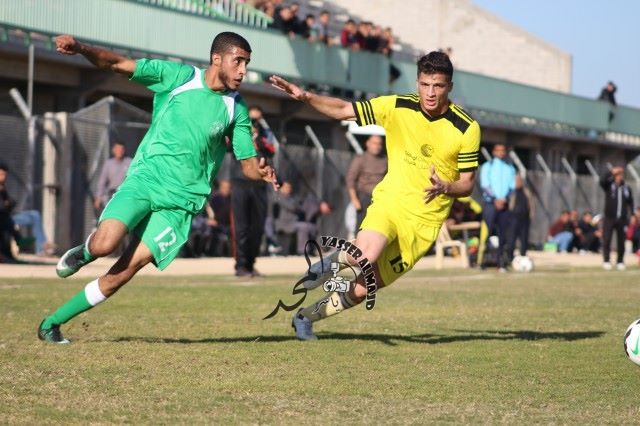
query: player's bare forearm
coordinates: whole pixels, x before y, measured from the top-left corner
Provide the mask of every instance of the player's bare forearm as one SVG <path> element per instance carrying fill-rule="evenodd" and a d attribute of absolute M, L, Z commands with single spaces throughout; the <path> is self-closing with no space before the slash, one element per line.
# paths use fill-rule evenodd
<path fill-rule="evenodd" d="M 56 38 L 56 50 L 60 53 L 70 55 L 81 54 L 97 67 L 101 69 L 109 70 L 131 76 L 135 70 L 136 65 L 135 61 L 114 52 L 104 49 L 92 46 L 79 42 L 69 35 L 61 35 Z"/>
<path fill-rule="evenodd" d="M 304 92 L 308 95 L 302 100 L 321 113 L 331 118 L 339 120 L 351 120 L 355 119 L 355 113 L 353 109 L 353 105 L 351 103 L 338 98 L 314 94 L 309 92 Z"/>
<path fill-rule="evenodd" d="M 449 183 L 445 193 L 450 196 L 456 198 L 465 197 L 471 195 L 474 185 L 474 180 L 461 179 L 457 181 Z"/>
<path fill-rule="evenodd" d="M 305 90 L 279 76 L 273 75 L 270 80 L 273 87 L 286 93 L 291 97 L 297 100 L 307 103 L 321 113 L 329 117 L 340 120 L 351 120 L 355 119 L 355 112 L 351 103 L 338 98 L 326 96 L 318 95 Z"/>
<path fill-rule="evenodd" d="M 429 203 L 439 195 L 443 194 L 455 198 L 468 196 L 472 193 L 475 183 L 476 171 L 465 172 L 461 173 L 459 179 L 453 182 L 446 182 L 441 180 L 436 171 L 434 166 L 432 166 L 430 179 L 431 187 L 425 189 L 425 203 Z"/>
<path fill-rule="evenodd" d="M 270 166 L 263 157 L 259 161 L 256 156 L 251 158 L 240 160 L 240 162 L 243 174 L 248 178 L 254 180 L 263 180 L 272 184 L 274 190 L 278 190 L 279 186 L 275 170 Z"/>

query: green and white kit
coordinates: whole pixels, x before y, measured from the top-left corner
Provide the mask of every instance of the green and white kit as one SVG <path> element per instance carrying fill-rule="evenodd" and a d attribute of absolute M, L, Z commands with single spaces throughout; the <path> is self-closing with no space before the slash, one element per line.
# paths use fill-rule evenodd
<path fill-rule="evenodd" d="M 137 151 L 124 181 L 102 212 L 100 220 L 115 219 L 126 225 L 129 231 L 139 237 L 152 252 L 156 266 L 161 270 L 170 264 L 188 238 L 192 217 L 202 209 L 211 191 L 211 184 L 221 165 L 227 148 L 226 137 L 230 138 L 235 157 L 240 160 L 256 156 L 251 133 L 251 124 L 246 105 L 237 92 L 216 92 L 206 86 L 204 70 L 192 66 L 159 60 L 140 59 L 136 63 L 136 69 L 130 80 L 140 83 L 155 92 L 151 125 Z"/>

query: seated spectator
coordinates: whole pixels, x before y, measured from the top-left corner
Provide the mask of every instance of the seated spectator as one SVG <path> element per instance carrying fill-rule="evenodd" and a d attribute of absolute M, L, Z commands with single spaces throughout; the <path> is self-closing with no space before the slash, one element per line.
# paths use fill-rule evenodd
<path fill-rule="evenodd" d="M 221 180 L 217 190 L 212 193 L 208 205 L 211 209 L 209 220 L 209 224 L 212 229 L 212 238 L 208 253 L 213 256 L 229 256 L 229 244 L 231 229 L 231 185 L 229 180 Z"/>
<path fill-rule="evenodd" d="M 563 211 L 560 216 L 551 226 L 549 230 L 549 236 L 548 240 L 556 244 L 559 252 L 567 253 L 570 247 L 573 239 L 573 229 L 570 223 L 570 211 Z"/>
<path fill-rule="evenodd" d="M 580 253 L 593 252 L 598 252 L 601 245 L 601 238 L 602 234 L 594 222 L 592 213 L 586 210 L 579 221 L 577 226 L 580 232 L 576 234 L 578 240 L 573 242 Z"/>
<path fill-rule="evenodd" d="M 578 225 L 579 223 L 579 215 L 577 210 L 574 209 L 569 211 L 569 221 L 567 226 L 571 231 L 573 235 L 572 243 L 568 251 L 572 252 L 574 248 L 579 252 L 579 238 L 582 232 Z"/>
<path fill-rule="evenodd" d="M 11 215 L 10 220 L 6 217 L 2 220 L 4 228 L 14 228 L 9 229 L 15 239 L 20 240 L 19 235 L 15 230 L 15 225 L 23 227 L 29 227 L 35 239 L 35 246 L 34 250 L 36 255 L 41 256 L 51 254 L 55 244 L 50 243 L 47 238 L 43 227 L 41 215 L 39 211 L 35 210 L 26 210 L 15 213 L 13 213 L 16 203 L 9 195 L 6 189 L 6 182 L 8 175 L 8 168 L 5 164 L 0 164 L 0 200 L 3 204 L 0 208 L 3 212 L 2 215 Z"/>
<path fill-rule="evenodd" d="M 307 241 L 314 238 L 317 228 L 317 222 L 320 216 L 331 212 L 331 208 L 326 202 L 318 200 L 314 195 L 310 194 L 302 201 L 293 191 L 292 182 L 284 181 L 280 189 L 280 197 L 274 202 L 275 230 L 278 234 L 283 234 L 287 237 L 296 236 L 296 254 L 300 255 L 304 254 Z M 288 245 L 283 242 L 284 254 L 288 254 Z"/>
<path fill-rule="evenodd" d="M 630 222 L 627 229 L 627 239 L 631 241 L 632 243 L 633 252 L 640 256 L 640 207 L 636 207 L 634 214 L 630 217 Z"/>
<path fill-rule="evenodd" d="M 0 188 L 0 263 L 13 263 L 16 261 L 11 250 L 11 241 L 17 237 L 14 223 L 11 216 L 11 212 L 15 206 L 15 201 L 9 197 L 9 196 L 3 184 Z M 5 165 L 0 165 L 0 176 L 4 176 L 6 180 L 7 169 Z"/>
<path fill-rule="evenodd" d="M 479 221 L 482 220 L 482 206 L 470 197 L 455 198 L 453 202 L 449 215 L 446 221 L 447 226 L 458 224 L 465 222 Z"/>
<path fill-rule="evenodd" d="M 185 257 L 199 257 L 204 255 L 213 256 L 229 256 L 229 249 L 231 202 L 231 186 L 229 180 L 221 180 L 217 190 L 213 191 L 203 212 L 193 218 L 191 228 L 189 239 L 185 246 L 184 253 Z"/>

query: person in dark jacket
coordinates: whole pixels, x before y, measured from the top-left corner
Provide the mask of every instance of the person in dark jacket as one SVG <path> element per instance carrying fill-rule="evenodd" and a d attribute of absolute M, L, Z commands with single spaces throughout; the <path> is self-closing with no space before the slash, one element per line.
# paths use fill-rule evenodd
<path fill-rule="evenodd" d="M 529 239 L 529 232 L 531 221 L 533 217 L 533 199 L 531 193 L 525 186 L 521 175 L 516 173 L 515 182 L 515 190 L 510 194 L 509 205 L 509 209 L 512 213 L 513 227 L 512 237 L 513 241 L 509 246 L 514 249 L 516 240 L 519 242 L 519 252 L 520 256 L 526 256 Z"/>
<path fill-rule="evenodd" d="M 263 182 L 259 182 L 248 179 L 236 169 L 232 169 L 231 180 L 232 184 L 231 197 L 232 233 L 232 250 L 236 261 L 235 268 L 235 275 L 240 278 L 261 277 L 261 273 L 255 269 L 254 265 L 259 254 L 267 213 L 267 187 Z M 262 126 L 263 111 L 260 107 L 254 105 L 249 107 L 249 114 L 252 124 L 252 138 L 259 158 L 271 159 L 275 153 L 275 145 L 273 139 L 273 135 L 270 130 Z"/>
<path fill-rule="evenodd" d="M 633 213 L 634 205 L 632 192 L 628 185 L 624 182 L 624 169 L 621 167 L 614 167 L 601 177 L 600 184 L 605 193 L 605 201 L 603 225 L 603 267 L 606 271 L 612 269 L 612 265 L 610 262 L 610 255 L 611 241 L 614 231 L 616 235 L 617 245 L 617 270 L 624 270 L 625 266 L 623 261 L 624 253 L 625 229 L 630 217 Z"/>

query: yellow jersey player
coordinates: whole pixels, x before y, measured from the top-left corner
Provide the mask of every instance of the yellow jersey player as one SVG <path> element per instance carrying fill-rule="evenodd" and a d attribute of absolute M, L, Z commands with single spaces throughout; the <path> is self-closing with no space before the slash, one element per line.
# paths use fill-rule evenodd
<path fill-rule="evenodd" d="M 376 124 L 385 128 L 388 159 L 388 171 L 384 178 L 376 187 L 354 244 L 359 250 L 356 260 L 351 256 L 355 251 L 338 250 L 326 258 L 310 267 L 309 280 L 304 282 L 304 287 L 310 289 L 319 286 L 331 276 L 330 262 L 359 266 L 358 260 L 366 259 L 373 267 L 373 274 L 363 271 L 348 292 L 331 292 L 315 303 L 298 311 L 291 322 L 300 340 L 316 340 L 312 327 L 313 322 L 329 317 L 367 300 L 367 308 L 371 308 L 371 283 L 375 280 L 373 291 L 391 284 L 412 268 L 417 261 L 424 256 L 436 239 L 442 225 L 447 217 L 454 198 L 470 195 L 474 186 L 478 162 L 480 126 L 461 108 L 448 99 L 453 86 L 453 66 L 448 56 L 441 52 L 432 52 L 417 60 L 417 94 L 381 96 L 370 100 L 351 103 L 340 99 L 310 93 L 278 76 L 270 77 L 272 85 L 330 117 L 339 120 L 355 120 L 362 125 Z"/>

